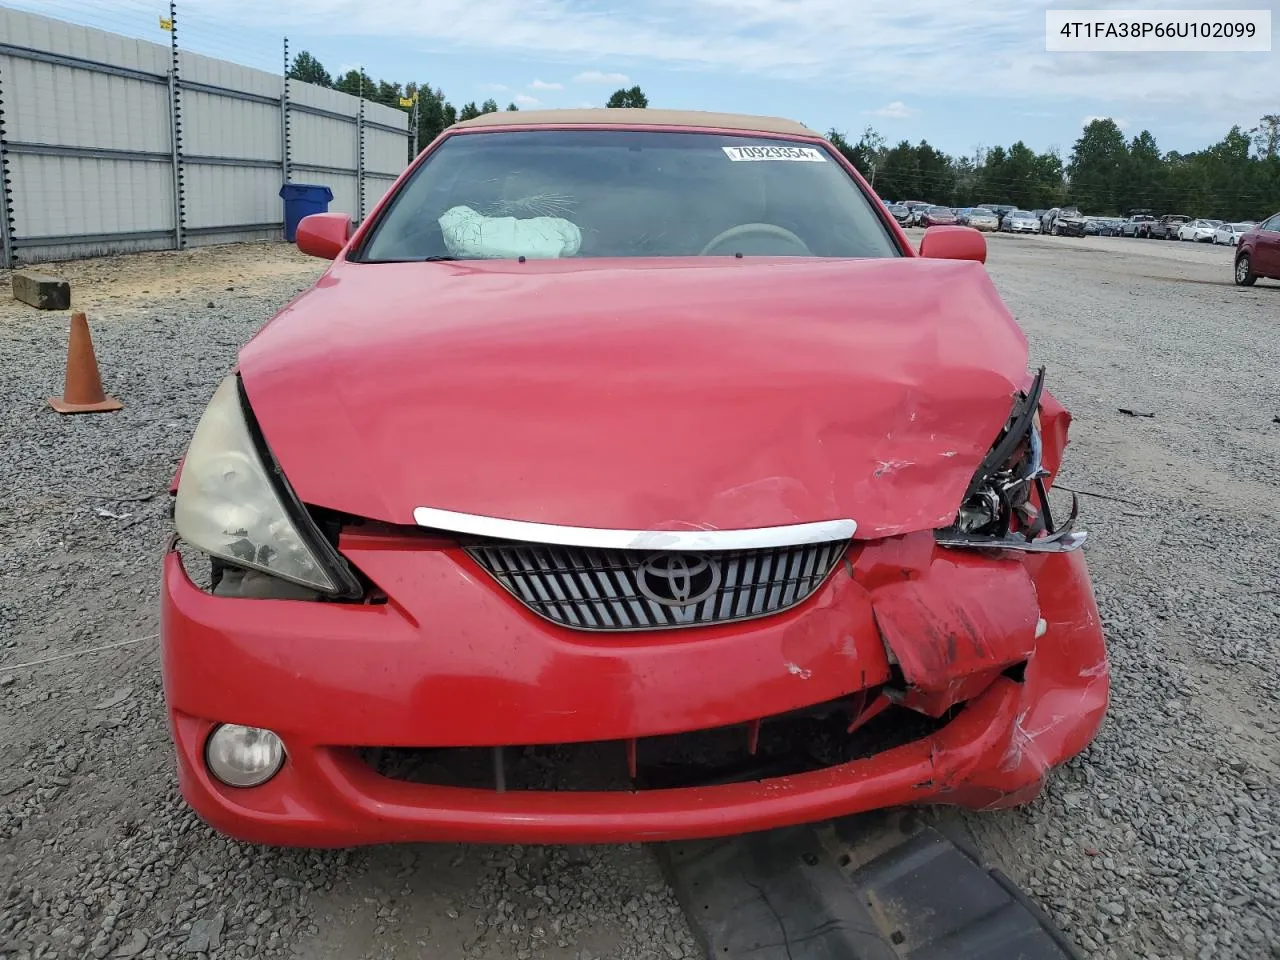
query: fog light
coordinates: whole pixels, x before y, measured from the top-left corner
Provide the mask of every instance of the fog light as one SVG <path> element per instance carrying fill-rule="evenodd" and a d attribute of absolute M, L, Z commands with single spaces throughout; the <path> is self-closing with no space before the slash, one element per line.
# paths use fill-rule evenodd
<path fill-rule="evenodd" d="M 206 763 L 211 773 L 221 782 L 234 787 L 251 787 L 263 784 L 277 773 L 282 765 L 285 755 L 282 741 L 275 733 L 267 729 L 231 724 L 218 726 L 209 738 L 206 747 Z"/>

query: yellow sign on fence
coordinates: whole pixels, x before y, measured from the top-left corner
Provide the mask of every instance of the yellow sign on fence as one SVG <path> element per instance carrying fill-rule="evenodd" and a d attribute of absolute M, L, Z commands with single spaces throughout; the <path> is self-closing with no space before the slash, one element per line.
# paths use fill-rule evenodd
<path fill-rule="evenodd" d="M 400 106 L 405 108 L 409 108 L 413 106 L 414 100 L 411 98 L 407 98 L 401 97 L 399 101 Z"/>
<path fill-rule="evenodd" d="M 172 32 L 173 28 L 173 20 L 171 19 L 161 17 L 159 20 L 160 29 Z"/>

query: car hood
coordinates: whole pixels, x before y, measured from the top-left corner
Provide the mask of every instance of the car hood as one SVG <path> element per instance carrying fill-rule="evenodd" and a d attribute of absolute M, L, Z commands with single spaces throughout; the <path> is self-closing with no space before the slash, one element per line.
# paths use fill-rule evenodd
<path fill-rule="evenodd" d="M 361 516 L 408 525 L 417 506 L 543 523 L 619 529 L 737 529 L 845 518 L 856 520 L 860 539 L 949 525 L 971 476 L 1009 416 L 1012 395 L 1027 382 L 1027 343 L 979 263 L 913 258 L 875 260 L 733 259 L 335 264 L 316 286 L 289 305 L 240 352 L 240 373 L 265 439 L 303 502 Z"/>

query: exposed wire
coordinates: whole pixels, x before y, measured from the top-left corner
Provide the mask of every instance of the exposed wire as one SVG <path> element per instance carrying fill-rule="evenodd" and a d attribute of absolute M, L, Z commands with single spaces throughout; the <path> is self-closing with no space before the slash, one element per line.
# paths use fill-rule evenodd
<path fill-rule="evenodd" d="M 57 655 L 11 665 L 0 665 L 0 672 L 7 671 L 15 671 L 100 652 L 116 649 L 152 640 L 158 639 L 159 633 L 146 636 Z"/>

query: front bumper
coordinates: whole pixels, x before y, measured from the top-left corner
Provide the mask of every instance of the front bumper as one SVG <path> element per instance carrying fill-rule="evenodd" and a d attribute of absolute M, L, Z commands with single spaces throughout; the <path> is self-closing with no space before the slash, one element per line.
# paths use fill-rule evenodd
<path fill-rule="evenodd" d="M 183 796 L 206 821 L 231 837 L 273 845 L 334 846 L 410 841 L 555 842 L 653 841 L 739 833 L 902 804 L 943 803 L 985 808 L 1024 802 L 1038 794 L 1048 770 L 1086 747 L 1102 721 L 1108 698 L 1108 664 L 1090 583 L 1081 552 L 995 559 L 935 547 L 929 533 L 858 545 L 817 594 L 794 610 L 746 623 L 619 636 L 579 633 L 542 622 L 495 585 L 459 550 L 372 545 L 343 551 L 391 596 L 385 604 L 355 605 L 213 597 L 192 583 L 175 551 L 164 559 L 162 650 L 165 689 Z M 909 703 L 934 714 L 965 700 L 954 716 L 932 735 L 863 759 L 791 776 L 713 786 L 614 792 L 525 792 L 422 785 L 383 777 L 358 756 L 357 747 L 493 746 L 621 740 L 749 722 L 896 680 Z M 261 787 L 235 790 L 210 779 L 203 760 L 204 741 L 220 721 L 276 730 L 286 744 L 287 760 L 279 775 Z"/>

